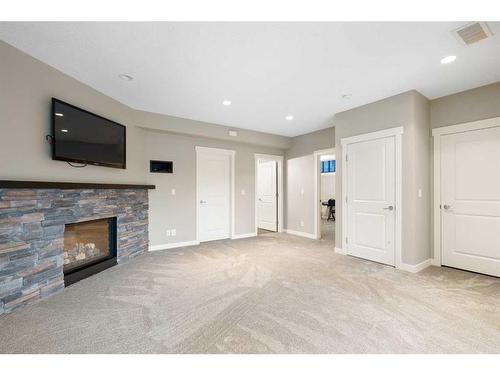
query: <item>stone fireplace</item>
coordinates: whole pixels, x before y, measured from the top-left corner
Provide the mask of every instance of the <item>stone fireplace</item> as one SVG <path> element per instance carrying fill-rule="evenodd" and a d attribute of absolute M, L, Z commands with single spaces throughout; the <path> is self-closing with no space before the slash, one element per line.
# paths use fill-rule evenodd
<path fill-rule="evenodd" d="M 148 247 L 148 190 L 155 187 L 146 185 L 127 185 L 0 181 L 0 314 L 11 312 L 59 292 L 66 286 L 116 264 L 120 264 L 147 251 Z"/>

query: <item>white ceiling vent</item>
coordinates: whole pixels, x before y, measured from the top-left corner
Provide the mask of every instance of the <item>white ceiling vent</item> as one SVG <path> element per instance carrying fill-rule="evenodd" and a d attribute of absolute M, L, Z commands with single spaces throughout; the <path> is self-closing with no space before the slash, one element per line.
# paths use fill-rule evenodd
<path fill-rule="evenodd" d="M 486 22 L 473 22 L 457 29 L 453 32 L 461 43 L 466 45 L 470 45 L 474 43 L 478 42 L 489 37 L 493 35 L 491 31 Z"/>

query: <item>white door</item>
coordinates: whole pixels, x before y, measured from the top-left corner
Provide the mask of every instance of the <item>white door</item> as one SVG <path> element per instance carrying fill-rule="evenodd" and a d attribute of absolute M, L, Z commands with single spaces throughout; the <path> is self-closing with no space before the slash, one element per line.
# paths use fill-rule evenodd
<path fill-rule="evenodd" d="M 347 184 L 347 254 L 390 265 L 395 265 L 395 206 L 396 159 L 395 150 L 395 137 L 391 136 L 347 145 L 347 168 L 346 172 Z"/>
<path fill-rule="evenodd" d="M 442 236 L 442 264 L 454 267 L 496 276 L 500 276 L 500 127 L 498 127 L 441 136 L 441 201 L 442 207 L 441 214 Z"/>
<path fill-rule="evenodd" d="M 197 200 L 198 208 L 197 212 L 198 238 L 199 242 L 230 238 L 230 198 L 231 180 L 230 176 L 231 154 L 215 151 L 211 152 L 208 148 L 201 151 L 197 149 Z"/>
<path fill-rule="evenodd" d="M 271 231 L 277 231 L 277 161 L 259 161 L 258 165 L 257 178 L 258 179 L 257 190 L 258 228 L 265 229 Z"/>

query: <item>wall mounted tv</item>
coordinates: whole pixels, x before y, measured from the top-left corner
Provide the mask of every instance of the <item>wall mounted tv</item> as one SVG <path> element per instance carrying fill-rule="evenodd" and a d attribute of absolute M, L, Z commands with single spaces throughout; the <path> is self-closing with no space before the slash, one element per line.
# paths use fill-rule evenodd
<path fill-rule="evenodd" d="M 53 160 L 57 160 L 126 169 L 126 127 L 122 125 L 59 100 L 52 97 L 52 152 Z"/>

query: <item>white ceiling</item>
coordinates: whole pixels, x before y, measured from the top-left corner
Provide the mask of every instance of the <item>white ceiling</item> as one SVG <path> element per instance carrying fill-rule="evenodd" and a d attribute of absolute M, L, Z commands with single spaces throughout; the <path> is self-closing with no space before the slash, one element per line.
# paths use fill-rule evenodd
<path fill-rule="evenodd" d="M 490 22 L 489 26 L 496 35 L 471 46 L 461 45 L 450 32 L 465 23 L 452 22 L 424 23 L 175 23 L 4 23 L 0 24 L 0 38 L 29 54 L 133 108 L 203 121 L 290 136 L 295 136 L 326 127 L 335 113 L 409 90 L 415 89 L 431 99 L 500 80 L 500 22 Z M 439 59 L 452 54 L 457 56 L 456 62 L 442 66 Z M 117 77 L 123 73 L 135 76 L 134 81 L 126 82 Z M 223 106 L 221 102 L 227 99 L 233 101 L 231 106 Z M 294 121 L 285 121 L 286 115 L 294 115 Z M 351 100 L 342 99 L 343 94 L 352 94 Z"/>

